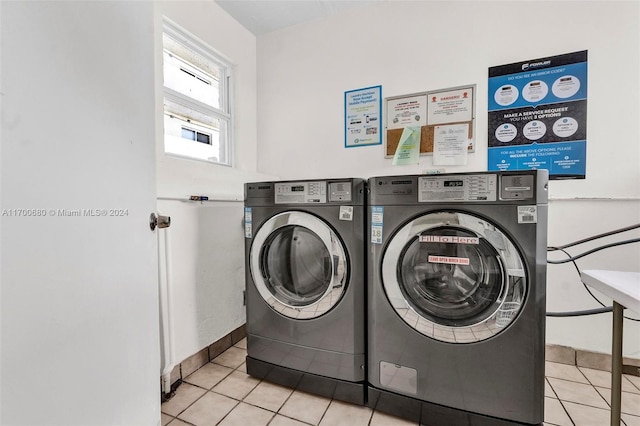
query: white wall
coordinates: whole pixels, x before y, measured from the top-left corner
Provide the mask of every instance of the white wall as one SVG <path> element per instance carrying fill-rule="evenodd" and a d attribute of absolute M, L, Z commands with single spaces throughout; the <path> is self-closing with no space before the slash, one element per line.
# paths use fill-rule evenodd
<path fill-rule="evenodd" d="M 171 286 L 174 336 L 174 362 L 178 363 L 245 323 L 245 309 L 243 305 L 244 273 L 243 190 L 244 182 L 269 178 L 256 172 L 257 162 L 256 37 L 234 20 L 213 1 L 204 1 L 173 1 L 156 3 L 156 61 L 157 135 L 157 177 L 158 209 L 162 214 L 171 216 L 172 224 L 170 228 L 171 273 L 169 280 Z M 212 47 L 234 64 L 235 88 L 235 124 L 234 129 L 235 143 L 234 168 L 165 155 L 163 149 L 161 36 L 163 15 L 170 19 Z M 224 200 L 224 202 L 185 202 L 192 195 L 206 195 L 211 200 Z"/>
<path fill-rule="evenodd" d="M 549 246 L 555 246 L 582 239 L 587 236 L 606 232 L 618 227 L 640 223 L 640 207 L 638 201 L 618 200 L 551 200 L 549 207 Z M 563 318 L 547 318 L 547 342 L 605 353 L 611 353 L 611 313 L 589 317 Z M 591 297 L 577 278 L 575 267 L 570 263 L 560 265 L 548 265 L 548 288 L 547 311 L 552 312 L 568 311 L 601 307 Z M 577 261 L 580 269 L 607 269 L 640 272 L 640 244 L 636 243 L 600 251 Z M 624 354 L 640 360 L 640 322 L 624 321 Z M 601 239 L 596 242 L 581 245 L 576 249 L 566 250 L 574 255 L 594 248 L 600 245 L 632 238 L 640 238 L 640 229 Z M 610 306 L 612 300 L 595 291 L 594 292 L 602 302 Z M 625 315 L 636 318 L 640 318 L 640 313 L 625 311 Z M 549 254 L 548 259 L 562 259 L 563 255 Z"/>
<path fill-rule="evenodd" d="M 242 222 L 243 202 L 219 202 L 197 203 L 161 200 L 157 203 L 159 211 L 171 214 L 172 226 L 164 232 L 169 232 L 170 262 L 170 271 L 169 283 L 172 287 L 173 326 L 175 342 L 175 363 L 180 362 L 244 324 L 246 320 L 243 303 L 244 277 L 244 244 Z M 164 250 L 164 239 L 161 235 L 160 248 Z"/>
<path fill-rule="evenodd" d="M 371 177 L 376 175 L 421 173 L 432 166 L 431 156 L 422 156 L 419 165 L 392 167 L 390 159 L 385 159 L 383 145 L 344 149 L 344 91 L 381 84 L 384 97 L 477 83 L 476 153 L 470 155 L 467 166 L 445 168 L 447 172 L 487 170 L 487 69 L 492 66 L 588 49 L 589 83 L 588 93 L 587 180 L 550 182 L 550 196 L 555 199 L 550 205 L 549 244 L 562 244 L 597 233 L 640 222 L 640 151 L 638 121 L 640 115 L 639 82 L 639 2 L 594 1 L 590 2 L 531 2 L 523 1 L 497 2 L 389 1 L 352 9 L 340 15 L 267 34 L 258 38 L 258 96 L 259 172 L 279 174 L 290 179 L 341 176 Z M 575 319 L 549 319 L 547 342 L 601 352 L 610 352 L 610 315 Z M 550 266 L 548 277 L 548 307 L 554 311 L 597 307 L 596 303 L 588 298 L 571 266 Z M 611 268 L 640 271 L 638 244 L 606 251 L 578 262 L 584 269 Z M 626 321 L 625 354 L 640 358 L 640 324 Z M 589 201 L 582 198 L 613 198 L 627 201 Z"/>

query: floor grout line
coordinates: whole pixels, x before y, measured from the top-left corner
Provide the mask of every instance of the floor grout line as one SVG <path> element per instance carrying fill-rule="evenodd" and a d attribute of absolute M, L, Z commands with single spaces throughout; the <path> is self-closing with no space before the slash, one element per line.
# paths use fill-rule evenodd
<path fill-rule="evenodd" d="M 563 403 L 563 401 L 559 399 L 560 404 L 565 413 L 569 419 L 573 426 L 576 426 L 575 422 L 571 416 L 569 412 Z"/>

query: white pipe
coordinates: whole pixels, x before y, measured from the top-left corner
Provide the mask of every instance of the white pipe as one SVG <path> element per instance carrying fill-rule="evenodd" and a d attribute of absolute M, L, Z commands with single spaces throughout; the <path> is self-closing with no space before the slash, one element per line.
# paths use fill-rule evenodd
<path fill-rule="evenodd" d="M 169 394 L 171 391 L 171 373 L 175 365 L 174 334 L 174 330 L 172 314 L 172 306 L 173 294 L 171 280 L 172 275 L 171 260 L 171 253 L 170 232 L 168 227 L 158 233 L 159 241 L 158 247 L 159 269 L 160 320 L 163 340 L 162 351 L 163 366 L 161 370 L 162 380 L 162 389 L 164 394 Z M 160 240 L 160 233 L 163 234 L 164 247 L 161 247 Z"/>
<path fill-rule="evenodd" d="M 166 201 L 177 201 L 191 203 L 195 203 L 228 202 L 244 202 L 244 196 L 215 196 L 210 198 L 206 200 L 192 200 L 188 198 L 172 197 L 157 197 L 157 200 Z"/>

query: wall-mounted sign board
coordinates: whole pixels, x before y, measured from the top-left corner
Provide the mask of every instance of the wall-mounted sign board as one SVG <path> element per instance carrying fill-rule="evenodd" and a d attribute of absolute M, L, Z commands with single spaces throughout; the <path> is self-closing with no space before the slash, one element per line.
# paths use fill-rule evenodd
<path fill-rule="evenodd" d="M 585 178 L 587 119 L 587 50 L 566 54 L 530 60 L 489 68 L 488 91 L 488 170 L 515 170 L 548 169 L 550 179 Z"/>
<path fill-rule="evenodd" d="M 396 152 L 405 128 L 420 128 L 420 155 L 431 155 L 438 150 L 433 148 L 439 139 L 436 135 L 436 128 L 440 131 L 454 130 L 454 127 L 448 128 L 448 126 L 456 126 L 455 131 L 459 130 L 459 125 L 468 125 L 468 132 L 466 140 L 468 152 L 475 152 L 475 84 L 457 87 L 385 98 L 385 130 L 386 150 L 384 155 L 388 158 L 394 156 Z"/>
<path fill-rule="evenodd" d="M 382 109 L 381 86 L 374 86 L 365 88 L 348 91 L 344 93 L 345 115 L 345 148 L 374 145 L 378 145 L 382 143 L 381 127 L 382 115 Z"/>

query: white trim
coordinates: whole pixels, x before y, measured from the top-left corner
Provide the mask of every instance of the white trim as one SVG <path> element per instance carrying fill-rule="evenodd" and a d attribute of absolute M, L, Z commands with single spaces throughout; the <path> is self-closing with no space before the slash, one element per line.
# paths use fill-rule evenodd
<path fill-rule="evenodd" d="M 218 77 L 219 87 L 224 85 L 224 90 L 220 90 L 219 94 L 220 100 L 220 108 L 213 107 L 176 91 L 163 86 L 163 98 L 192 110 L 200 112 L 227 123 L 225 130 L 226 134 L 225 155 L 227 161 L 223 162 L 208 161 L 184 155 L 178 155 L 164 151 L 166 155 L 176 156 L 187 159 L 206 162 L 210 164 L 217 164 L 234 168 L 236 164 L 235 152 L 236 153 L 234 109 L 235 107 L 233 98 L 234 90 L 231 86 L 233 82 L 234 66 L 230 59 L 213 48 L 192 33 L 165 16 L 162 16 L 162 32 L 179 44 L 210 61 L 220 67 L 220 73 Z"/>
<path fill-rule="evenodd" d="M 223 119 L 229 121 L 231 120 L 231 115 L 223 111 L 176 91 L 165 87 L 164 90 L 164 97 L 169 100 L 190 109 L 207 113 L 213 115 L 217 118 Z"/>
<path fill-rule="evenodd" d="M 204 159 L 200 158 L 183 155 L 178 154 L 169 152 L 167 152 L 163 153 L 167 156 L 183 159 L 188 160 L 197 161 L 214 165 L 225 167 L 233 168 L 234 167 L 230 164 L 223 163 Z"/>
<path fill-rule="evenodd" d="M 171 37 L 176 41 L 184 45 L 190 49 L 204 56 L 213 62 L 221 66 L 231 69 L 233 68 L 232 62 L 224 55 L 210 46 L 192 33 L 165 16 L 163 16 L 163 33 L 165 33 Z"/>

